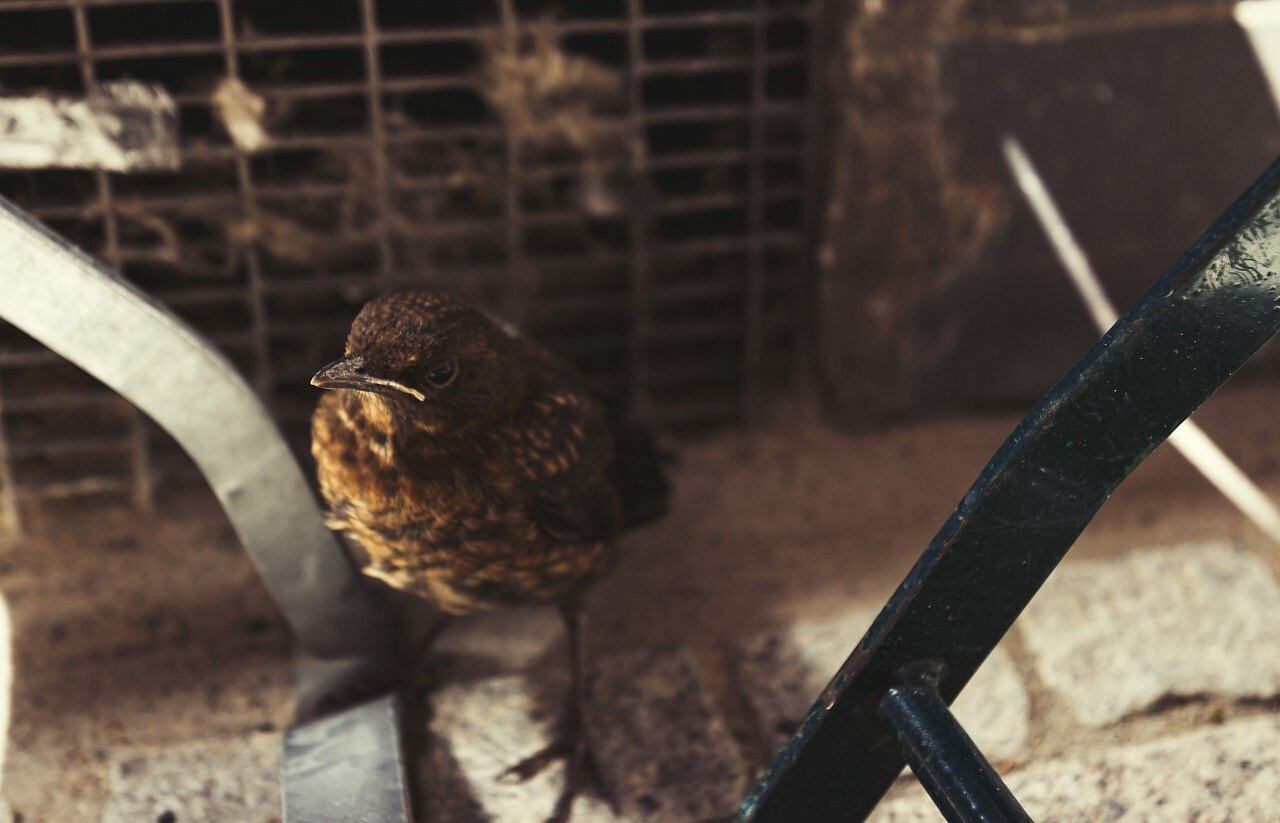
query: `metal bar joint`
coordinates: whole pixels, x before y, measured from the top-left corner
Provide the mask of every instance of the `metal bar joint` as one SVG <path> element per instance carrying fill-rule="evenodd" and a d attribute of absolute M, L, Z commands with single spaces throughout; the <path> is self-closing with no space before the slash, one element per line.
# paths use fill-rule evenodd
<path fill-rule="evenodd" d="M 942 664 L 933 664 L 926 672 L 904 679 L 904 683 L 889 688 L 878 704 L 877 718 L 892 731 L 911 769 L 949 823 L 1030 823 L 1031 819 L 958 722 L 939 693 L 938 683 L 944 670 Z"/>

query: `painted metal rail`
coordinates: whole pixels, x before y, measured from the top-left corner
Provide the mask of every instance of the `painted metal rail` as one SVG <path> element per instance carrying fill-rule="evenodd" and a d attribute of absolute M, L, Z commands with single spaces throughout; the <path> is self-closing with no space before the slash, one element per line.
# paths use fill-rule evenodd
<path fill-rule="evenodd" d="M 953 701 L 1119 483 L 1280 328 L 1280 161 L 1272 165 L 1020 423 L 978 478 L 808 714 L 800 732 L 781 752 L 739 813 L 742 823 L 847 821 L 865 819 L 909 761 L 950 821 L 995 821 L 1028 819 L 966 737 L 946 733 L 956 722 L 944 708 Z M 920 686 L 921 671 L 933 672 L 928 686 Z"/>
<path fill-rule="evenodd" d="M 331 699 L 369 682 L 382 682 L 397 638 L 391 609 L 372 593 L 324 523 L 307 481 L 260 401 L 231 365 L 212 346 L 162 306 L 0 198 L 0 318 L 15 325 L 128 399 L 170 433 L 193 459 L 207 479 L 301 647 L 299 674 L 299 722 L 286 736 L 283 768 L 286 820 L 310 823 L 352 823 L 367 820 L 407 823 L 411 819 L 401 746 L 399 701 L 390 693 L 355 706 Z M 311 716 L 322 706 L 330 710 L 324 717 Z"/>

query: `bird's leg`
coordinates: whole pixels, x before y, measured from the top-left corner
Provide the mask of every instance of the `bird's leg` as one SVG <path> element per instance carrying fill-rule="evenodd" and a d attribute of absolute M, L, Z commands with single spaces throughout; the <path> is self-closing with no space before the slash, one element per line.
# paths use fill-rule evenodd
<path fill-rule="evenodd" d="M 299 718 L 317 717 L 364 701 L 390 691 L 428 691 L 437 684 L 431 666 L 429 653 L 444 630 L 452 621 L 452 615 L 441 613 L 436 616 L 420 640 L 414 641 L 406 627 L 412 623 L 412 613 L 403 600 L 391 599 L 391 604 L 395 617 L 395 633 L 381 653 L 350 666 L 338 677 L 333 663 L 317 660 L 307 664 L 310 680 L 318 682 L 319 672 L 327 667 L 336 674 L 323 676 L 328 684 L 324 692 L 310 692 L 304 697 L 300 696 L 297 712 Z"/>
<path fill-rule="evenodd" d="M 454 616 L 447 613 L 441 613 L 433 622 L 418 645 L 418 650 L 419 654 L 426 654 L 431 651 L 439 637 L 448 626 L 453 622 Z"/>
<path fill-rule="evenodd" d="M 411 655 L 413 659 L 421 659 L 429 655 L 437 641 L 443 632 L 453 621 L 453 615 L 445 613 L 437 615 L 422 637 L 414 644 Z"/>
<path fill-rule="evenodd" d="M 558 727 L 556 737 L 549 745 L 506 770 L 501 777 L 513 776 L 522 781 L 527 780 L 544 770 L 553 760 L 566 759 L 565 781 L 553 811 L 546 823 L 561 823 L 568 820 L 573 800 L 584 782 L 589 780 L 616 811 L 616 802 L 608 794 L 603 783 L 594 753 L 590 745 L 586 719 L 590 700 L 585 660 L 585 643 L 582 628 L 582 604 L 580 598 L 572 598 L 561 605 L 560 610 L 565 627 L 572 683 L 567 707 Z"/>
<path fill-rule="evenodd" d="M 431 669 L 429 664 L 430 654 L 441 634 L 453 621 L 453 616 L 447 613 L 441 613 L 433 621 L 421 639 L 414 643 L 406 658 L 407 673 L 406 680 L 410 685 L 421 687 L 432 684 Z"/>

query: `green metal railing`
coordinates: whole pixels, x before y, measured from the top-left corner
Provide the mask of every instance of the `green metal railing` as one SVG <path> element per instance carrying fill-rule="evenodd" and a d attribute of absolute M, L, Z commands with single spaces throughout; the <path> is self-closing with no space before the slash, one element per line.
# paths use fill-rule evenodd
<path fill-rule="evenodd" d="M 784 748 L 739 813 L 742 823 L 815 823 L 864 819 L 908 763 L 949 821 L 1012 821 L 1029 819 L 947 710 L 1108 497 L 1136 466 L 1280 328 L 1280 161 L 1273 164 L 1020 423 L 989 463 L 809 713 L 798 735 Z"/>

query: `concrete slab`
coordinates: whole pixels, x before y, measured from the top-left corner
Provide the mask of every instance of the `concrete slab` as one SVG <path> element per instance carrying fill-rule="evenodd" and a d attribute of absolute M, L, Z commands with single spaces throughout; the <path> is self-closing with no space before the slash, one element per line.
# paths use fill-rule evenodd
<path fill-rule="evenodd" d="M 602 658 L 599 673 L 593 685 L 595 709 L 590 724 L 604 780 L 619 802 L 620 814 L 616 816 L 603 801 L 591 795 L 579 796 L 573 810 L 574 823 L 598 821 L 698 821 L 731 815 L 748 788 L 749 774 L 724 724 L 707 701 L 691 661 L 682 652 L 658 650 Z M 446 808 L 459 815 L 479 813 L 495 823 L 537 821 L 549 813 L 563 784 L 564 767 L 559 762 L 523 784 L 502 778 L 505 769 L 547 744 L 566 695 L 564 680 L 544 682 L 518 676 L 447 686 L 434 696 L 431 728 L 442 749 L 434 756 L 441 767 L 439 779 L 429 781 L 427 805 L 439 814 Z M 462 789 L 470 798 L 435 798 L 431 795 Z M 451 769 L 460 779 L 446 786 Z"/>
<path fill-rule="evenodd" d="M 109 768 L 120 749 L 196 745 L 207 739 L 240 739 L 288 721 L 293 686 L 289 640 L 224 518 L 204 497 L 172 500 L 152 519 L 109 505 L 33 511 L 31 537 L 0 543 L 0 586 L 12 609 L 15 648 L 12 729 L 4 789 L 13 812 L 29 823 L 98 822 L 113 786 Z M 728 432 L 682 445 L 674 512 L 661 523 L 636 534 L 617 571 L 589 593 L 589 642 L 601 654 L 697 641 L 712 650 L 730 647 L 746 637 L 813 620 L 836 619 L 855 603 L 882 603 L 1017 419 L 978 416 L 850 435 L 814 424 Z M 1106 558 L 1139 547 L 1222 540 L 1265 548 L 1248 523 L 1174 454 L 1161 449 L 1124 484 L 1071 552 L 1074 558 Z M 449 629 L 437 650 L 460 665 L 444 667 L 447 675 L 492 677 L 514 662 L 539 678 L 529 700 L 547 722 L 559 713 L 563 692 L 542 679 L 563 672 L 563 646 L 553 610 L 536 615 L 506 614 Z M 1279 396 L 1274 386 L 1253 383 L 1230 387 L 1197 414 L 1199 421 L 1272 495 L 1280 495 L 1280 443 L 1269 425 Z M 438 745 L 419 764 L 417 793 L 430 786 L 423 820 L 487 823 L 488 814 L 470 794 L 472 785 L 450 751 Z M 542 739 L 510 742 L 512 725 L 481 698 L 473 722 L 501 730 L 495 761 L 499 771 L 535 749 Z M 1207 715 L 1170 712 L 1136 721 L 1143 739 L 1188 731 Z M 1062 745 L 1095 746 L 1103 735 L 1075 730 Z M 530 630 L 517 655 L 504 639 L 523 626 Z M 1274 650 L 1259 649 L 1254 661 L 1276 656 Z M 1130 732 L 1127 722 L 1114 730 L 1117 737 Z M 539 820 L 536 809 L 518 819 Z"/>
<path fill-rule="evenodd" d="M 735 659 L 739 681 L 755 713 L 760 734 L 772 751 L 777 749 L 795 733 L 805 713 L 868 628 L 878 611 L 870 606 L 833 619 L 801 622 L 784 631 L 756 636 L 737 647 Z M 955 713 L 980 748 L 993 762 L 1016 760 L 1026 742 L 1028 725 L 1028 696 L 1010 657 L 998 647 L 956 702 Z"/>
<path fill-rule="evenodd" d="M 1022 759 L 1027 741 L 1029 720 L 1029 698 L 1021 677 L 1008 653 L 997 646 L 955 702 L 953 708 L 955 715 L 982 752 L 998 767 Z"/>
<path fill-rule="evenodd" d="M 280 820 L 280 774 L 281 734 L 257 734 L 241 739 L 209 739 L 181 745 L 119 749 L 111 755 L 108 799 L 101 823 L 275 823 Z"/>
<path fill-rule="evenodd" d="M 1042 680 L 1063 698 L 1075 718 L 1088 726 L 1103 726 L 1146 708 L 1166 695 L 1212 694 L 1238 698 L 1280 695 L 1280 637 L 1274 629 L 1280 622 L 1280 588 L 1266 564 L 1254 556 L 1222 544 L 1203 544 L 1167 550 L 1137 553 L 1114 560 L 1069 562 L 1060 567 L 1018 621 Z"/>
<path fill-rule="evenodd" d="M 682 651 L 654 649 L 608 657 L 593 687 L 601 708 L 590 717 L 605 779 L 617 796 L 627 819 L 665 821 L 699 821 L 732 815 L 749 789 L 751 774 L 726 726 L 704 690 L 692 660 Z"/>
<path fill-rule="evenodd" d="M 1266 717 L 1242 720 L 1150 742 L 1100 750 L 1075 759 L 1040 761 L 1005 778 L 1032 819 L 1067 823 L 1104 821 L 1185 820 L 1274 820 L 1280 789 L 1280 718 Z M 869 820 L 873 823 L 910 823 L 941 820 L 940 814 L 918 784 L 910 792 L 882 804 Z"/>

